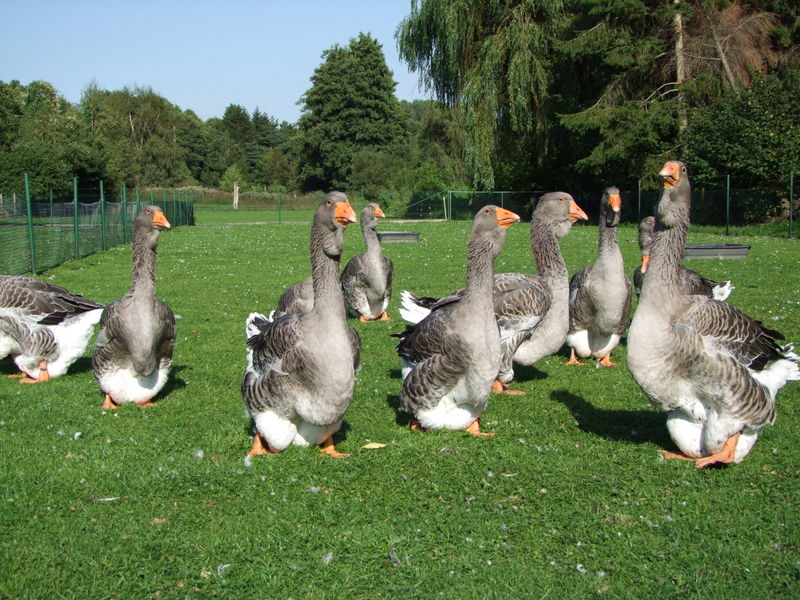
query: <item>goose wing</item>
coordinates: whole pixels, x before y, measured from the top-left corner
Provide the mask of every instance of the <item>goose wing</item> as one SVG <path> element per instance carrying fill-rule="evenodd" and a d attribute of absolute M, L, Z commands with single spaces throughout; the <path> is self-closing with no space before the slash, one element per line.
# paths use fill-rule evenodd
<path fill-rule="evenodd" d="M 569 311 L 570 331 L 578 331 L 589 327 L 593 318 L 595 308 L 588 290 L 588 284 L 592 267 L 587 266 L 576 272 L 570 280 L 569 285 Z"/>
<path fill-rule="evenodd" d="M 56 325 L 69 318 L 91 310 L 102 308 L 103 305 L 73 293 L 62 287 L 25 276 L 14 276 L 4 278 L 0 283 L 0 311 L 13 315 L 28 322 L 43 325 Z"/>
<path fill-rule="evenodd" d="M 551 293 L 540 277 L 518 273 L 502 273 L 495 275 L 493 290 L 493 310 L 502 336 L 506 337 L 518 332 L 530 330 L 538 324 L 549 309 L 551 301 Z"/>

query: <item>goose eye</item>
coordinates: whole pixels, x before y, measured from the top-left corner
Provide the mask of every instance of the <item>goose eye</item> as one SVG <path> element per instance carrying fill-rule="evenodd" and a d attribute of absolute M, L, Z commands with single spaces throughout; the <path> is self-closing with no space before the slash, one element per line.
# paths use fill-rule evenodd
<path fill-rule="evenodd" d="M 331 206 L 332 203 L 331 200 L 327 200 L 326 203 L 327 206 Z"/>
<path fill-rule="evenodd" d="M 487 207 L 485 210 L 484 208 L 484 213 L 487 214 L 491 213 L 490 212 L 490 211 Z"/>

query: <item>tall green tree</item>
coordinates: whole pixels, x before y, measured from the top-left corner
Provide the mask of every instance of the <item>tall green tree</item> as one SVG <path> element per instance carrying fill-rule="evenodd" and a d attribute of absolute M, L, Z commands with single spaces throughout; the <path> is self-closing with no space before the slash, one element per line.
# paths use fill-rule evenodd
<path fill-rule="evenodd" d="M 381 45 L 369 35 L 362 33 L 345 47 L 335 46 L 323 53 L 324 62 L 317 68 L 311 79 L 312 86 L 301 99 L 302 113 L 298 123 L 299 133 L 297 144 L 299 174 L 304 189 L 346 189 L 351 180 L 354 156 L 362 150 L 387 148 L 402 140 L 404 135 L 404 124 L 398 101 L 394 95 L 396 85 L 386 64 Z"/>
<path fill-rule="evenodd" d="M 474 185 L 488 189 L 495 185 L 494 164 L 502 148 L 501 139 L 506 136 L 525 136 L 543 151 L 550 68 L 555 32 L 561 21 L 562 0 L 412 0 L 410 15 L 400 23 L 396 34 L 401 58 L 420 74 L 420 82 L 445 104 L 459 108 L 466 133 L 465 150 Z"/>

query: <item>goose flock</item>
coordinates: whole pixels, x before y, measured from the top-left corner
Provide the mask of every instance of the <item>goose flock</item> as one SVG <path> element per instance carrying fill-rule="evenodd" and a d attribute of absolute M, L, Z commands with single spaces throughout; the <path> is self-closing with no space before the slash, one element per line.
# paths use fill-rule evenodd
<path fill-rule="evenodd" d="M 569 345 L 571 365 L 593 356 L 599 366 L 612 367 L 611 354 L 627 331 L 627 366 L 633 378 L 654 405 L 667 413 L 666 427 L 678 451 L 662 451 L 666 457 L 693 461 L 696 467 L 741 462 L 752 449 L 762 428 L 776 420 L 775 395 L 789 380 L 800 380 L 800 358 L 779 334 L 725 301 L 733 288 L 730 281 L 718 285 L 680 264 L 689 226 L 691 188 L 685 164 L 669 160 L 659 173 L 662 194 L 655 214 L 638 225 L 642 263 L 628 280 L 617 238 L 623 201 L 617 187 L 608 187 L 601 198 L 597 260 L 569 277 L 558 243 L 577 221 L 589 218 L 568 192 L 551 192 L 540 196 L 531 215 L 530 243 L 535 266 L 532 273 L 495 273 L 495 260 L 502 250 L 509 227 L 521 217 L 501 207 L 487 204 L 475 214 L 467 247 L 466 286 L 441 299 L 402 291 L 400 314 L 407 324 L 395 337 L 401 366 L 400 408 L 409 415 L 412 430 L 460 429 L 476 436 L 492 436 L 478 425 L 492 393 L 524 394 L 512 388 L 515 363 L 529 366 Z M 346 194 L 331 191 L 316 208 L 310 234 L 311 276 L 284 291 L 275 310 L 267 315 L 254 311 L 245 319 L 246 361 L 240 392 L 255 428 L 250 456 L 279 453 L 293 445 L 318 446 L 323 454 L 340 459 L 333 437 L 343 424 L 361 364 L 361 340 L 347 316 L 366 322 L 388 319 L 394 264 L 384 254 L 375 229 L 384 212 L 374 202 L 363 208 L 359 219 L 366 249 L 340 270 L 345 228 L 357 220 Z M 64 374 L 85 351 L 99 321 L 91 363 L 107 410 L 125 403 L 149 405 L 168 381 L 176 335 L 175 314 L 156 295 L 156 250 L 161 232 L 171 227 L 159 206 L 145 206 L 135 218 L 132 248 L 132 280 L 130 292 L 105 306 L 63 288 L 25 276 L 0 276 L 0 359 L 10 355 L 21 372 L 20 383 L 41 383 Z M 632 291 L 639 297 L 631 319 Z"/>

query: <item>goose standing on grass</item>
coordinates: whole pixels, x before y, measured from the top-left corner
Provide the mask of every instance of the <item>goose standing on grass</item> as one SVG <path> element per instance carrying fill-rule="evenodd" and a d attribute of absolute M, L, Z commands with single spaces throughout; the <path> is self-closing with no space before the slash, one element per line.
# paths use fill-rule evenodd
<path fill-rule="evenodd" d="M 135 403 L 141 406 L 149 405 L 166 383 L 172 364 L 172 354 L 176 336 L 175 317 L 169 306 L 156 298 L 156 249 L 161 231 L 171 227 L 160 207 L 148 205 L 139 211 L 133 226 L 132 257 L 133 264 L 131 291 L 105 308 L 101 318 L 101 328 L 96 341 L 93 357 L 94 374 L 105 395 L 103 409 L 113 409 L 124 403 Z"/>
<path fill-rule="evenodd" d="M 681 289 L 685 295 L 700 295 L 707 296 L 720 301 L 725 300 L 735 288 L 729 280 L 719 284 L 708 279 L 695 271 L 682 267 L 681 276 Z M 638 240 L 642 256 L 642 264 L 634 270 L 633 279 L 635 292 L 638 297 L 641 292 L 643 279 L 648 267 L 652 242 L 652 234 L 655 223 L 655 217 L 649 216 L 641 220 L 639 227 Z"/>
<path fill-rule="evenodd" d="M 465 430 L 474 435 L 491 435 L 480 432 L 478 418 L 487 406 L 488 398 L 500 366 L 500 334 L 494 314 L 492 297 L 494 261 L 504 245 L 507 227 L 520 220 L 517 214 L 489 204 L 475 215 L 468 246 L 467 279 L 465 288 L 459 296 L 441 300 L 424 319 L 415 325 L 409 325 L 403 333 L 394 335 L 400 338 L 397 350 L 403 362 L 402 374 L 404 379 L 400 400 L 403 410 L 412 415 L 412 428 Z"/>
<path fill-rule="evenodd" d="M 523 343 L 532 339 L 529 349 L 524 358 L 533 362 L 560 349 L 564 342 L 568 325 L 568 274 L 556 240 L 568 234 L 574 222 L 588 216 L 566 192 L 554 192 L 542 195 L 534 209 L 531 224 L 531 249 L 539 270 L 536 274 L 513 273 L 495 274 L 493 284 L 493 308 L 501 336 L 501 352 L 500 369 L 491 391 L 524 396 L 524 391 L 508 389 L 514 376 L 513 363 L 517 351 Z M 449 303 L 463 294 L 463 288 L 448 297 L 440 299 L 416 296 L 405 290 L 401 295 L 401 317 L 412 323 L 420 322 L 438 303 Z M 553 306 L 554 297 L 564 306 Z"/>
<path fill-rule="evenodd" d="M 617 240 L 617 230 L 621 216 L 622 201 L 618 187 L 611 187 L 606 189 L 601 200 L 600 208 L 598 257 L 594 264 L 583 268 L 574 274 L 569 283 L 569 329 L 566 341 L 571 348 L 571 356 L 566 365 L 583 365 L 577 358 L 596 357 L 602 366 L 615 366 L 609 356 L 619 343 L 630 322 L 631 296 L 631 283 L 625 274 L 622 255 Z"/>
<path fill-rule="evenodd" d="M 697 467 L 720 463 L 740 462 L 752 449 L 761 428 L 775 421 L 775 395 L 787 381 L 800 379 L 800 359 L 789 346 L 781 346 L 776 342 L 784 337 L 726 303 L 700 295 L 686 296 L 681 289 L 681 260 L 689 225 L 691 191 L 685 164 L 669 160 L 660 172 L 662 187 L 651 257 L 640 299 L 628 336 L 628 366 L 634 378 L 656 406 L 668 412 L 667 428 L 680 453 L 665 452 L 665 456 L 694 460 Z"/>
<path fill-rule="evenodd" d="M 359 316 L 360 321 L 383 320 L 390 320 L 386 311 L 391 297 L 392 272 L 393 268 L 392 261 L 384 255 L 376 231 L 378 219 L 385 216 L 379 205 L 374 202 L 365 206 L 360 215 L 360 224 L 366 247 L 366 252 L 354 256 L 347 264 L 341 275 L 342 290 L 348 312 L 353 316 Z"/>
<path fill-rule="evenodd" d="M 353 391 L 355 372 L 359 364 L 360 344 L 357 333 L 347 325 L 344 302 L 341 291 L 339 269 L 345 227 L 355 221 L 355 214 L 345 194 L 331 191 L 317 208 L 312 224 L 310 248 L 313 288 L 313 308 L 305 314 L 289 314 L 270 318 L 254 312 L 249 315 L 245 325 L 248 349 L 248 363 L 242 383 L 243 398 L 256 427 L 250 456 L 281 452 L 291 445 L 320 445 L 322 452 L 338 458 L 346 455 L 336 452 L 332 435 L 339 430 Z"/>
<path fill-rule="evenodd" d="M 84 353 L 103 309 L 103 305 L 73 293 L 61 287 L 26 276 L 10 276 L 0 275 L 0 359 L 10 354 L 21 372 L 18 376 L 21 383 L 39 383 L 60 376 Z"/>

